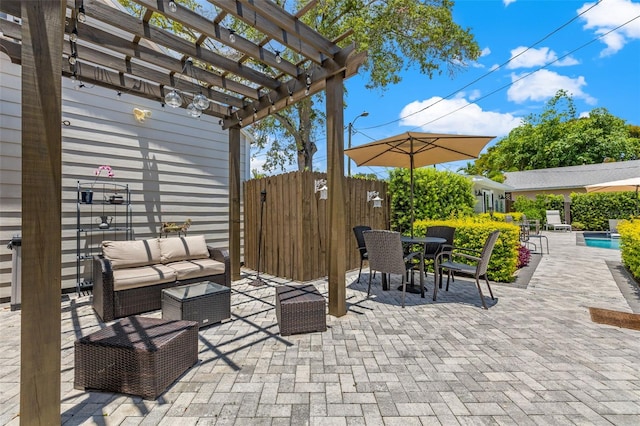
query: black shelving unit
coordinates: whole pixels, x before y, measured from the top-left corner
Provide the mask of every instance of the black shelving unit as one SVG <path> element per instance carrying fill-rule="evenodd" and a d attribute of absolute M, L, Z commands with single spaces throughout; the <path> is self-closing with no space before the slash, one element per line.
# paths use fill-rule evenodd
<path fill-rule="evenodd" d="M 103 182 L 97 183 L 90 181 L 77 181 L 77 242 L 76 288 L 79 295 L 92 290 L 93 265 L 92 258 L 101 252 L 101 242 L 105 240 L 132 240 L 132 219 L 130 189 L 128 185 Z"/>

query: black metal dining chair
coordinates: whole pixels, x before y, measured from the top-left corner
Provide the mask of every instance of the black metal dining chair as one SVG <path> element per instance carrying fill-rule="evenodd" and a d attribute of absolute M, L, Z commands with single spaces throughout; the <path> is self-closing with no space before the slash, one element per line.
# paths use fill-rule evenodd
<path fill-rule="evenodd" d="M 449 290 L 449 280 L 453 272 L 463 273 L 473 275 L 478 289 L 483 308 L 488 310 L 480 285 L 479 278 L 483 277 L 487 285 L 492 301 L 494 298 L 487 275 L 487 271 L 490 258 L 495 245 L 501 232 L 497 230 L 490 233 L 485 242 L 482 251 L 478 252 L 474 250 L 460 248 L 449 250 L 445 250 L 438 254 L 435 260 L 436 270 L 436 274 L 442 274 L 444 269 L 448 271 L 447 285 L 445 291 Z M 434 286 L 433 300 L 436 301 L 438 286 Z M 460 263 L 453 260 L 458 258 L 467 263 Z"/>
<path fill-rule="evenodd" d="M 365 225 L 361 225 L 353 227 L 353 231 L 356 239 L 359 252 L 360 256 L 360 266 L 358 278 L 357 282 L 359 283 L 363 266 L 364 261 L 367 260 L 367 251 L 363 234 L 364 231 L 367 231 L 373 229 L 369 226 Z"/>
<path fill-rule="evenodd" d="M 455 228 L 448 226 L 428 226 L 425 237 L 436 237 L 443 238 L 447 241 L 443 244 L 435 243 L 429 243 L 425 244 L 423 257 L 425 264 L 424 269 L 426 274 L 427 268 L 427 262 L 434 263 L 434 270 L 435 268 L 435 258 L 442 250 L 450 250 L 453 248 L 455 232 Z M 439 287 L 442 288 L 442 280 L 440 280 Z"/>
<path fill-rule="evenodd" d="M 423 251 L 414 252 L 404 255 L 401 239 L 399 232 L 384 230 L 369 230 L 363 232 L 363 235 L 367 250 L 369 266 L 370 271 L 378 271 L 384 274 L 397 274 L 402 276 L 402 307 L 405 308 L 405 298 L 407 279 L 407 272 L 413 269 L 415 259 L 419 260 L 420 270 L 420 286 L 422 298 L 424 295 Z M 370 295 L 372 275 L 370 272 L 369 277 L 369 282 L 367 295 Z"/>

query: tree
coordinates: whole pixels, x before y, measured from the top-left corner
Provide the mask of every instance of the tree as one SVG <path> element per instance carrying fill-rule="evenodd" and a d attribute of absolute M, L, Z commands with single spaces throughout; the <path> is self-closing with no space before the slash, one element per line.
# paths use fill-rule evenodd
<path fill-rule="evenodd" d="M 503 172 L 530 170 L 598 163 L 608 161 L 621 161 L 637 159 L 640 155 L 640 139 L 632 136 L 633 126 L 626 125 L 623 120 L 610 114 L 605 108 L 592 109 L 588 117 L 577 117 L 573 100 L 566 91 L 560 90 L 546 105 L 541 114 L 532 114 L 525 118 L 522 125 L 513 129 L 508 136 L 501 140 L 478 158 L 473 165 L 468 164 L 462 170 L 486 176 L 495 180 L 501 181 Z"/>
<path fill-rule="evenodd" d="M 324 0 L 302 17 L 303 21 L 329 39 L 335 39 L 346 34 L 339 44 L 344 46 L 355 41 L 358 51 L 367 51 L 368 59 L 361 69 L 369 74 L 368 88 L 384 90 L 387 86 L 401 81 L 400 72 L 415 66 L 430 78 L 445 71 L 451 76 L 465 67 L 468 61 L 477 59 L 481 51 L 469 30 L 459 27 L 453 20 L 451 12 L 454 3 L 449 0 L 427 0 L 418 2 L 414 0 Z M 315 142 L 318 134 L 324 126 L 324 115 L 316 106 L 322 104 L 324 95 L 320 94 L 297 103 L 289 108 L 268 117 L 253 126 L 254 137 L 258 148 L 267 150 L 267 160 L 262 168 L 272 171 L 290 164 L 295 156 L 299 170 L 313 170 L 313 156 L 317 150 Z M 295 54 L 286 50 L 281 55 L 295 63 Z M 300 1 L 299 6 L 307 2 Z"/>

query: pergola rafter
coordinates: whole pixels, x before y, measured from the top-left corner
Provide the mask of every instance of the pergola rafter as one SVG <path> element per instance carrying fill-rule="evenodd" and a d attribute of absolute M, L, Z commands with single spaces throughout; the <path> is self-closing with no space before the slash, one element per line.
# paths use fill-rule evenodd
<path fill-rule="evenodd" d="M 318 34 L 299 20 L 299 16 L 290 14 L 268 0 L 257 2 L 246 0 L 209 0 L 222 11 L 213 21 L 179 5 L 176 13 L 168 9 L 168 0 L 134 0 L 145 10 L 140 20 L 100 0 L 68 0 L 67 5 L 67 24 L 65 28 L 64 54 L 66 59 L 71 55 L 70 33 L 76 28 L 79 41 L 75 44 L 78 66 L 72 67 L 63 62 L 63 75 L 68 76 L 75 74 L 80 80 L 122 92 L 132 93 L 161 102 L 165 93 L 173 88 L 188 94 L 201 92 L 213 102 L 203 113 L 221 118 L 225 129 L 238 125 L 243 128 L 299 100 L 325 89 L 325 80 L 334 73 L 346 71 L 345 79 L 353 75 L 364 60 L 364 55 L 355 55 L 353 46 L 344 48 Z M 237 34 L 234 42 L 230 41 L 231 30 L 222 26 L 219 22 L 231 15 L 265 35 L 261 42 L 255 43 Z M 153 14 L 160 14 L 200 35 L 197 40 L 191 41 L 150 24 Z M 19 62 L 20 25 L 5 21 L 1 23 L 3 33 L 14 39 L 4 38 L 1 44 L 15 62 Z M 270 40 L 274 40 L 305 58 L 296 65 L 264 47 Z M 241 54 L 237 61 L 204 46 L 209 39 Z M 2 2 L 2 11 L 15 16 L 21 14 L 13 1 Z M 77 21 L 77 10 L 81 4 L 88 19 L 83 24 Z M 185 58 L 191 58 L 201 66 L 185 65 Z M 302 11 L 312 10 L 308 4 Z M 141 85 L 147 86 L 145 90 L 138 90 Z M 113 73 L 121 74 L 116 80 Z"/>
<path fill-rule="evenodd" d="M 27 424 L 59 424 L 60 404 L 60 317 L 59 296 L 61 281 L 61 153 L 62 141 L 61 76 L 77 78 L 84 82 L 164 103 L 165 94 L 174 89 L 190 96 L 201 92 L 212 102 L 202 114 L 216 117 L 223 128 L 229 130 L 229 245 L 232 280 L 240 278 L 240 129 L 322 90 L 326 90 L 327 139 L 328 225 L 331 230 L 328 249 L 329 313 L 338 316 L 346 314 L 345 280 L 346 264 L 345 231 L 343 81 L 356 73 L 366 57 L 353 46 L 339 46 L 348 33 L 332 42 L 299 20 L 315 7 L 316 1 L 311 0 L 296 14 L 291 14 L 270 0 L 207 0 L 217 8 L 218 15 L 211 19 L 178 5 L 176 12 L 170 12 L 169 0 L 133 0 L 143 8 L 140 18 L 131 16 L 109 0 L 1 0 L 0 11 L 18 18 L 22 22 L 0 19 L 0 50 L 22 66 L 22 212 L 22 315 L 21 402 L 21 421 Z M 156 13 L 181 24 L 194 39 L 190 40 L 153 25 Z M 233 18 L 256 30 L 255 42 L 239 35 L 222 24 Z M 293 53 L 289 56 L 266 48 L 272 40 Z M 83 23 L 79 18 L 80 7 L 87 18 Z M 42 258 L 42 245 L 47 249 L 46 259 Z M 286 57 L 297 57 L 294 65 Z"/>

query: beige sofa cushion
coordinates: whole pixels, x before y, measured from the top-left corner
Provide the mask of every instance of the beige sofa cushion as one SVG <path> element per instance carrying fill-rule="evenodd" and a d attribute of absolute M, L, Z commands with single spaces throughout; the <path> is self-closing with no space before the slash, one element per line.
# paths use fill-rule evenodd
<path fill-rule="evenodd" d="M 198 259 L 185 261 L 173 262 L 166 265 L 176 271 L 178 280 L 183 280 L 205 276 L 223 274 L 225 271 L 225 267 L 224 263 L 208 258 L 204 259 Z"/>
<path fill-rule="evenodd" d="M 113 272 L 114 282 L 114 291 L 118 291 L 169 282 L 175 282 L 177 275 L 175 270 L 159 263 L 151 266 L 145 266 L 114 270 Z"/>
<path fill-rule="evenodd" d="M 118 269 L 142 266 L 150 265 L 161 262 L 161 257 L 160 248 L 157 237 L 156 239 L 123 241 L 102 241 L 102 254 L 111 261 L 112 269 L 116 270 Z"/>
<path fill-rule="evenodd" d="M 195 236 L 188 236 L 172 238 L 159 238 L 160 252 L 161 254 L 160 259 L 162 263 L 167 263 L 186 260 L 208 258 L 209 254 L 204 236 L 202 235 Z"/>

